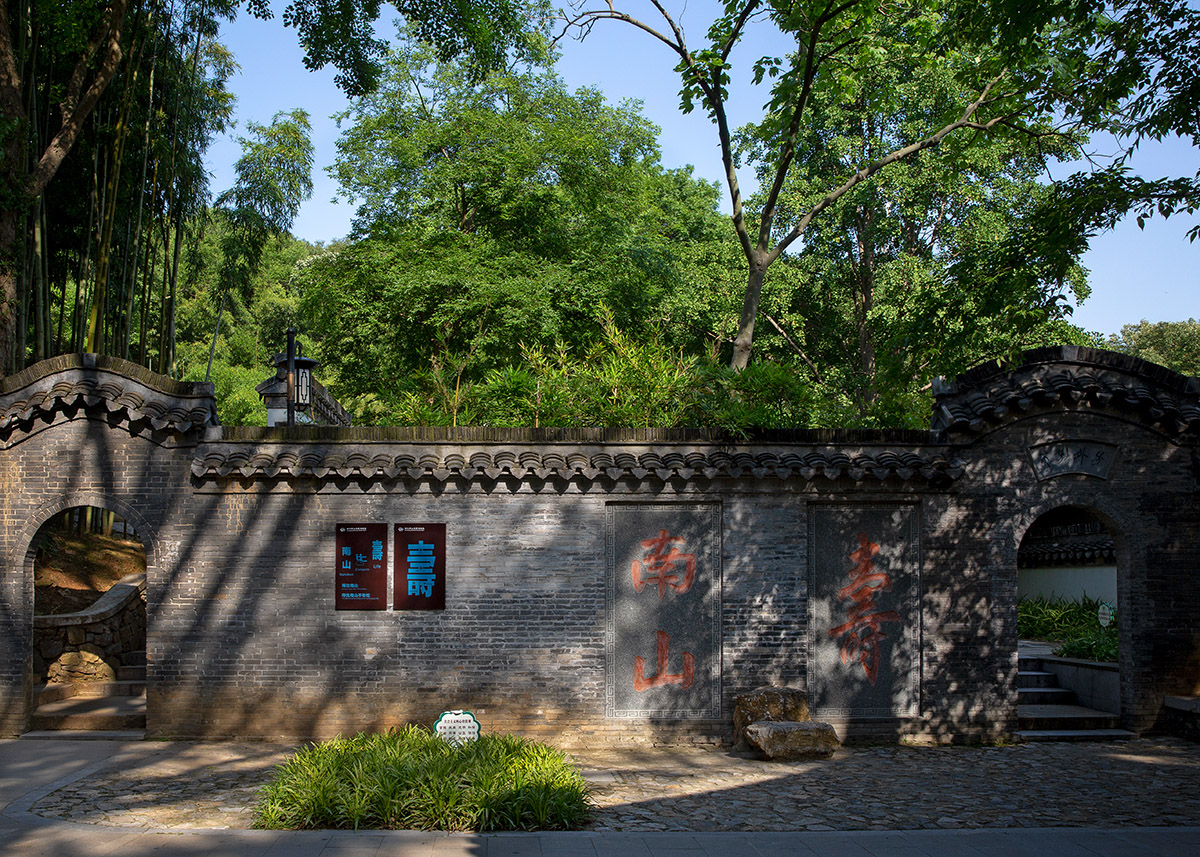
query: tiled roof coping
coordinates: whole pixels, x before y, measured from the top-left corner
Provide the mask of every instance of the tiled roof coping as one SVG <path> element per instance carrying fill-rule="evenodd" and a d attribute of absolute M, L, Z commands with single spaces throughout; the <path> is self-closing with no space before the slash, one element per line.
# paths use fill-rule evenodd
<path fill-rule="evenodd" d="M 146 423 L 156 430 L 186 433 L 218 424 L 213 385 L 209 383 L 181 382 L 154 373 L 139 365 L 115 357 L 91 354 L 72 354 L 55 357 L 0 380 L 0 440 L 7 441 L 17 432 L 35 430 L 65 413 L 68 418 L 80 410 L 100 410 L 125 419 L 130 423 Z"/>

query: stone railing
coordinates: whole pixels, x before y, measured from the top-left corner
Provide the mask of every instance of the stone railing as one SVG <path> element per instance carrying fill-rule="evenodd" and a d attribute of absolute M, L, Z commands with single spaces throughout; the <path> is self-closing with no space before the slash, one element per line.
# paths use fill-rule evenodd
<path fill-rule="evenodd" d="M 34 673 L 38 680 L 49 683 L 79 683 L 112 681 L 116 679 L 122 656 L 128 652 L 144 650 L 146 629 L 145 572 L 124 576 L 93 605 L 85 610 L 68 614 L 34 616 Z"/>

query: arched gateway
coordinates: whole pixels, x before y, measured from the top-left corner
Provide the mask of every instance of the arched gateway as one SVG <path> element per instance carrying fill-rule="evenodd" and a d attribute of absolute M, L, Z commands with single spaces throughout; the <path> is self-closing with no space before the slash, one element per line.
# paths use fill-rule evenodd
<path fill-rule="evenodd" d="M 1028 352 L 1010 368 L 986 364 L 938 387 L 932 431 L 771 431 L 742 441 L 696 430 L 262 429 L 220 427 L 210 385 L 174 382 L 115 358 L 79 355 L 50 360 L 0 382 L 0 735 L 21 734 L 30 717 L 31 542 L 39 524 L 57 510 L 83 501 L 121 510 L 147 542 L 148 729 L 152 735 L 306 738 L 421 721 L 449 708 L 469 708 L 490 728 L 558 740 L 729 740 L 733 696 L 764 684 L 803 688 L 818 718 L 833 721 L 849 738 L 918 735 L 950 740 L 1001 736 L 1015 730 L 1017 555 L 1024 535 L 1043 513 L 1066 506 L 1088 509 L 1117 534 L 1122 724 L 1140 733 L 1154 726 L 1166 695 L 1200 692 L 1200 383 L 1143 361 L 1097 350 L 1066 347 Z"/>

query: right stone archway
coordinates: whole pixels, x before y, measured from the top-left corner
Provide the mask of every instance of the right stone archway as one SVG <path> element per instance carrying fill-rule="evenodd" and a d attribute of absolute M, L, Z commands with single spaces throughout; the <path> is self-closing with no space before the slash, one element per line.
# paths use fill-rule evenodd
<path fill-rule="evenodd" d="M 1058 509 L 1082 510 L 1083 520 L 1098 522 L 1111 538 L 1116 574 L 1122 726 L 1140 734 L 1156 727 L 1165 695 L 1196 695 L 1200 690 L 1200 591 L 1195 574 L 1200 565 L 1200 456 L 1197 451 L 1200 381 L 1134 358 L 1093 349 L 1062 347 L 1026 352 L 1019 367 L 986 364 L 943 384 L 936 397 L 934 428 L 973 462 L 969 474 L 954 487 L 963 512 L 985 529 L 991 545 L 985 577 L 998 656 L 1015 678 L 1020 554 L 1024 538 L 1058 517 L 1079 514 Z M 1016 705 L 1015 692 L 1005 700 L 1011 712 Z"/>

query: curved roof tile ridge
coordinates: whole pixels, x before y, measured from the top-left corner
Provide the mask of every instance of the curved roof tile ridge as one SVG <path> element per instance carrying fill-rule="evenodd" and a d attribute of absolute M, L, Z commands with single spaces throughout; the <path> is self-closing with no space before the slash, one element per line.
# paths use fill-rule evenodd
<path fill-rule="evenodd" d="M 156 429 L 185 433 L 218 424 L 213 384 L 177 381 L 120 358 L 93 354 L 67 354 L 40 362 L 18 373 L 0 379 L 0 432 L 11 434 L 38 417 L 65 412 L 71 417 L 81 409 L 102 409 L 105 413 L 124 414 L 129 423 L 145 423 Z"/>
<path fill-rule="evenodd" d="M 940 378 L 934 382 L 935 402 L 932 429 L 940 434 L 977 434 L 1038 409 L 1075 408 L 1116 411 L 1143 421 L 1169 435 L 1193 434 L 1200 437 L 1200 378 L 1185 376 L 1157 364 L 1116 352 L 1078 346 L 1058 346 L 1027 351 L 1007 363 L 992 360 L 950 379 Z"/>
<path fill-rule="evenodd" d="M 836 480 L 946 483 L 956 480 L 965 469 L 943 449 L 872 449 L 847 451 L 837 447 L 764 449 L 678 448 L 635 452 L 627 448 L 592 451 L 564 450 L 559 447 L 508 447 L 491 454 L 483 450 L 422 446 L 400 450 L 339 449 L 337 445 L 283 440 L 276 442 L 234 442 L 212 439 L 198 448 L 190 470 L 198 481 L 246 478 L 276 480 L 357 478 L 373 482 L 422 482 L 523 480 L 656 481 L 737 479 L 756 482 L 764 480 Z"/>

